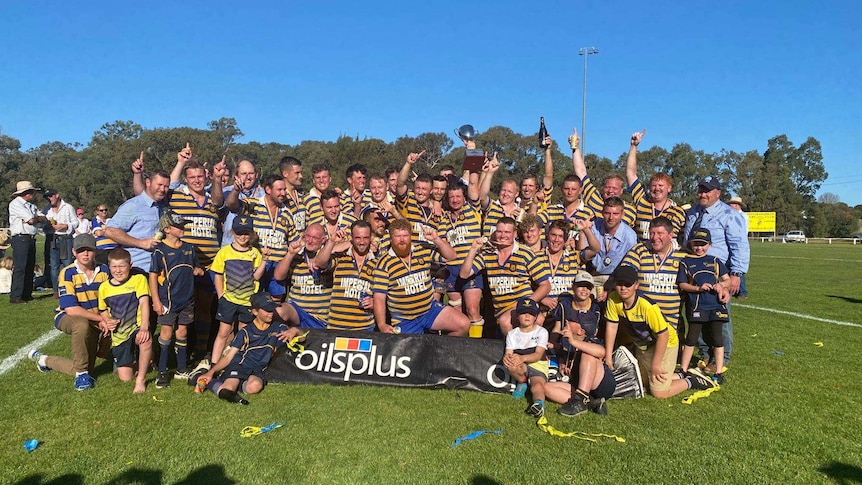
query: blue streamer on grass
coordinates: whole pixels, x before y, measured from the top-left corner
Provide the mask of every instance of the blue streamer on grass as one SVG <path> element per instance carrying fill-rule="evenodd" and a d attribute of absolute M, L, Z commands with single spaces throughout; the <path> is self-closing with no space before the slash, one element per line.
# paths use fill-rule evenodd
<path fill-rule="evenodd" d="M 467 435 L 457 439 L 455 441 L 451 447 L 455 447 L 461 444 L 462 442 L 475 439 L 484 434 L 489 433 L 500 435 L 502 434 L 503 430 L 502 428 L 495 430 L 481 430 L 475 431 Z"/>

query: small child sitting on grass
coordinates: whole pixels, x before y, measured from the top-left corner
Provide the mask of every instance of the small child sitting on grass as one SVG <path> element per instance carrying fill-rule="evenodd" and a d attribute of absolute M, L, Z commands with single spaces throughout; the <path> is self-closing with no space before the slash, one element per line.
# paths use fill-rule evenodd
<path fill-rule="evenodd" d="M 545 354 L 547 350 L 549 336 L 547 330 L 541 326 L 535 325 L 540 311 L 538 304 L 527 296 L 518 300 L 515 310 L 515 314 L 518 320 L 518 326 L 508 333 L 506 337 L 506 349 L 503 359 L 503 363 L 511 375 L 518 383 L 512 394 L 513 398 L 520 399 L 525 396 L 528 383 L 531 391 L 533 402 L 524 412 L 537 418 L 544 416 L 544 386 L 547 380 L 549 366 Z"/>
<path fill-rule="evenodd" d="M 125 382 L 135 379 L 134 393 L 144 393 L 146 374 L 152 355 L 152 340 L 149 327 L 150 317 L 150 299 L 148 277 L 141 273 L 132 273 L 131 257 L 129 252 L 122 248 L 115 248 L 108 253 L 108 262 L 111 278 L 101 284 L 98 293 L 98 307 L 102 317 L 99 327 L 105 335 L 112 334 L 112 351 L 119 378 Z M 135 374 L 134 365 L 137 360 L 138 365 L 137 376 Z"/>
<path fill-rule="evenodd" d="M 273 324 L 274 312 L 279 305 L 267 292 L 259 292 L 251 296 L 251 312 L 254 317 L 252 323 L 239 330 L 231 343 L 226 355 L 207 372 L 200 377 L 209 389 L 220 398 L 229 402 L 247 405 L 248 401 L 238 394 L 238 390 L 245 394 L 255 394 L 261 392 L 266 384 L 264 373 L 278 347 L 294 338 L 299 332 L 298 327 L 288 327 L 281 323 Z"/>

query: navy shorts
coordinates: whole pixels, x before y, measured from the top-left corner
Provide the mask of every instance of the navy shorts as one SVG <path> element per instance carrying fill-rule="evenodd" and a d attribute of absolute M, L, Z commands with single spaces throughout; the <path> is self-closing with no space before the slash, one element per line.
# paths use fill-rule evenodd
<path fill-rule="evenodd" d="M 435 320 L 444 308 L 443 304 L 435 300 L 431 301 L 430 309 L 423 315 L 411 320 L 403 321 L 397 326 L 402 334 L 423 334 L 426 329 L 430 330 Z"/>
<path fill-rule="evenodd" d="M 218 302 L 216 317 L 218 321 L 232 324 L 237 322 L 250 323 L 254 320 L 254 318 L 250 311 L 250 307 L 236 304 L 227 300 L 226 298 L 221 297 Z"/>
<path fill-rule="evenodd" d="M 214 278 L 215 274 L 211 270 L 206 270 L 204 275 L 200 276 L 195 276 L 194 279 L 195 291 L 202 291 L 208 293 L 216 294 L 216 291 Z"/>
<path fill-rule="evenodd" d="M 607 365 L 603 363 L 602 364 L 604 375 L 598 387 L 590 391 L 590 396 L 594 398 L 601 398 L 610 399 L 614 394 L 616 387 L 616 382 L 614 378 L 613 373 Z M 570 375 L 574 378 L 573 387 L 573 392 L 578 385 L 577 378 L 580 362 L 581 352 L 577 352 Z"/>
<path fill-rule="evenodd" d="M 465 290 L 470 289 L 484 289 L 484 279 L 481 272 L 475 274 L 465 279 L 459 276 L 460 265 L 449 266 L 449 275 L 446 281 L 446 292 L 456 292 L 461 293 Z"/>
<path fill-rule="evenodd" d="M 280 297 L 286 293 L 285 287 L 278 281 L 274 279 L 274 271 L 279 262 L 268 261 L 264 263 L 266 266 L 263 276 L 260 280 L 260 291 L 265 291 L 274 297 Z"/>
<path fill-rule="evenodd" d="M 127 340 L 116 346 L 111 349 L 115 364 L 118 367 L 125 367 L 134 365 L 138 357 L 139 349 L 135 342 L 138 331 L 134 331 Z"/>
<path fill-rule="evenodd" d="M 177 312 L 171 312 L 166 315 L 161 315 L 157 316 L 157 324 L 167 326 L 188 325 L 194 323 L 195 306 L 193 301 Z"/>

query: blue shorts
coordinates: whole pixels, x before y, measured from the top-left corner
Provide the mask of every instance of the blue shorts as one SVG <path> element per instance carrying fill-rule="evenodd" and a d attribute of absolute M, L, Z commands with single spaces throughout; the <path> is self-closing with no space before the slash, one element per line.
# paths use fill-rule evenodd
<path fill-rule="evenodd" d="M 238 322 L 249 323 L 253 321 L 254 317 L 251 312 L 249 306 L 239 305 L 229 301 L 225 298 L 221 297 L 218 302 L 217 308 L 216 319 L 220 322 L 233 324 Z"/>
<path fill-rule="evenodd" d="M 157 324 L 166 326 L 189 325 L 193 323 L 194 321 L 195 308 L 194 301 L 192 301 L 181 309 L 175 312 L 172 311 L 165 315 L 157 315 Z"/>
<path fill-rule="evenodd" d="M 123 367 L 132 366 L 137 361 L 139 349 L 135 342 L 138 332 L 137 330 L 131 334 L 128 339 L 111 349 L 114 360 L 117 367 Z"/>
<path fill-rule="evenodd" d="M 295 310 L 299 318 L 299 326 L 302 328 L 323 329 L 327 329 L 327 324 L 323 321 L 318 318 L 313 316 L 301 308 L 293 302 L 288 302 Z"/>
<path fill-rule="evenodd" d="M 274 297 L 280 297 L 286 293 L 285 287 L 278 281 L 274 279 L 273 275 L 278 262 L 268 261 L 264 263 L 265 265 L 265 270 L 260 282 L 260 291 L 265 291 Z"/>
<path fill-rule="evenodd" d="M 426 329 L 430 330 L 435 320 L 444 308 L 444 305 L 438 301 L 432 299 L 430 309 L 423 315 L 411 320 L 403 321 L 397 326 L 402 334 L 423 334 Z"/>
<path fill-rule="evenodd" d="M 449 275 L 446 281 L 446 292 L 456 292 L 461 293 L 465 290 L 472 289 L 484 289 L 484 279 L 481 272 L 475 274 L 465 279 L 459 277 L 460 265 L 454 265 L 449 267 Z"/>

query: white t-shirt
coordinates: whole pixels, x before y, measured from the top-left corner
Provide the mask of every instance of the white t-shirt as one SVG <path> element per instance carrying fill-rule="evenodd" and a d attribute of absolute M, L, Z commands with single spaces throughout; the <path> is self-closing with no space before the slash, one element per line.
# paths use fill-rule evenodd
<path fill-rule="evenodd" d="M 547 350 L 548 346 L 549 335 L 546 329 L 541 326 L 537 326 L 529 332 L 523 332 L 520 327 L 516 327 L 506 335 L 506 349 L 519 350 L 532 349 L 537 347 L 541 347 Z"/>

